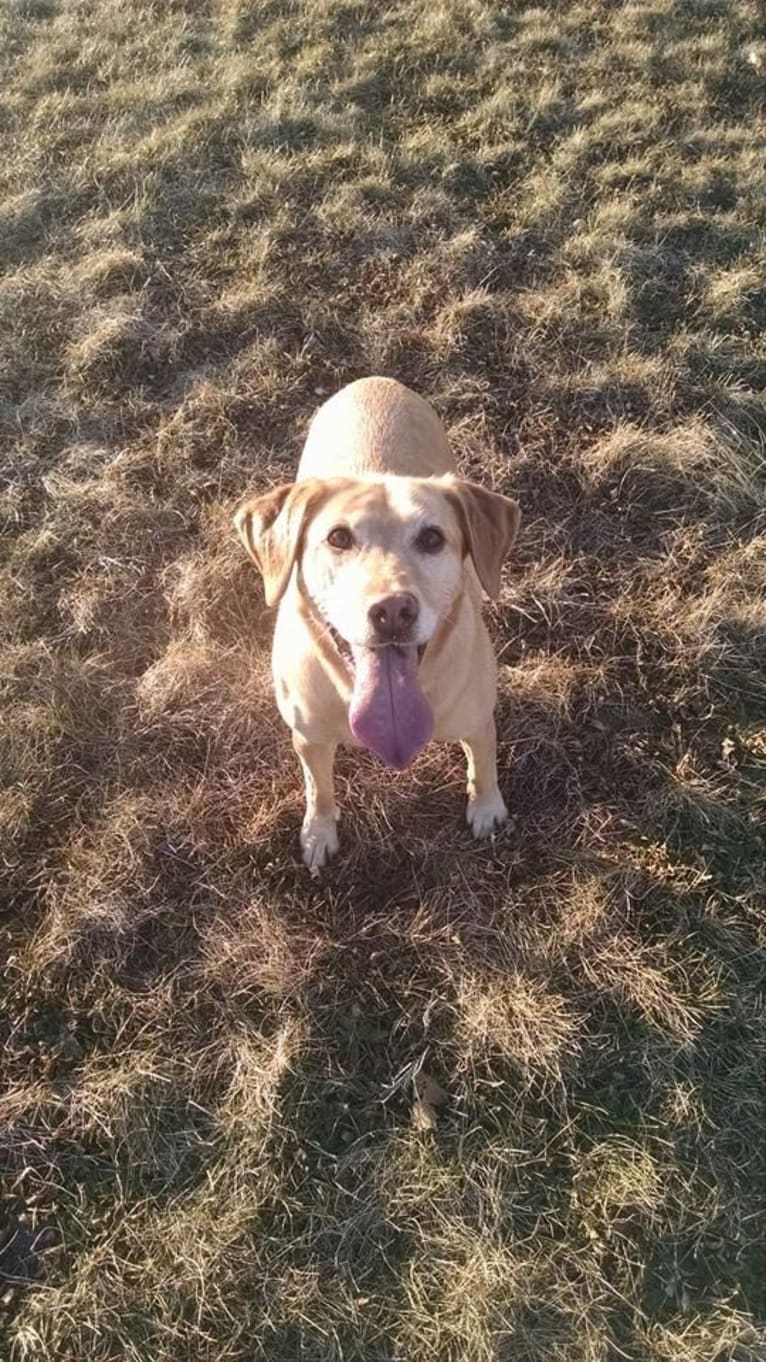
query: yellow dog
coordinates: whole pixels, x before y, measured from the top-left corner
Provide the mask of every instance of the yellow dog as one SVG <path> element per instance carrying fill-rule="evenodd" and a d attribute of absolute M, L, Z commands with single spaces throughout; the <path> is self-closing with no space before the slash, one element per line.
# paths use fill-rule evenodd
<path fill-rule="evenodd" d="M 332 765 L 338 743 L 367 746 L 392 768 L 403 770 L 430 739 L 461 742 L 468 762 L 468 822 L 477 838 L 489 835 L 508 815 L 497 784 L 495 727 L 496 663 L 481 612 L 481 586 L 491 598 L 499 593 L 501 568 L 518 532 L 521 511 L 515 501 L 458 478 L 445 431 L 429 404 L 394 380 L 372 377 L 350 384 L 321 406 L 310 428 L 295 480 L 248 501 L 235 514 L 236 529 L 263 576 L 268 605 L 278 605 L 272 660 L 278 709 L 290 729 L 305 779 L 306 809 L 301 836 L 304 859 L 312 870 L 319 868 L 338 848 Z"/>

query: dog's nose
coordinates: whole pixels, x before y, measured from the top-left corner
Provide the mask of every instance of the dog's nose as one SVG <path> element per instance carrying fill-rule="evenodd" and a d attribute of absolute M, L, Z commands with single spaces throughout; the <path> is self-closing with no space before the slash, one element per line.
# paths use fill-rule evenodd
<path fill-rule="evenodd" d="M 408 641 L 410 633 L 418 619 L 419 605 L 415 596 L 408 592 L 401 592 L 376 602 L 369 608 L 368 616 L 377 640 L 384 643 Z"/>

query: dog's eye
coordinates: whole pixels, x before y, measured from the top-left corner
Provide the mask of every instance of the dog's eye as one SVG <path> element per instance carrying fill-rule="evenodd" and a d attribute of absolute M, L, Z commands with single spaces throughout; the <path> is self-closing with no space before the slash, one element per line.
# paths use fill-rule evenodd
<path fill-rule="evenodd" d="M 327 537 L 328 544 L 335 549 L 343 551 L 348 550 L 353 547 L 354 541 L 353 535 L 349 528 L 342 525 L 333 528 L 329 533 Z"/>
<path fill-rule="evenodd" d="M 420 531 L 415 542 L 419 551 L 430 554 L 438 552 L 443 546 L 445 542 L 445 537 L 441 529 L 435 526 L 427 526 Z"/>

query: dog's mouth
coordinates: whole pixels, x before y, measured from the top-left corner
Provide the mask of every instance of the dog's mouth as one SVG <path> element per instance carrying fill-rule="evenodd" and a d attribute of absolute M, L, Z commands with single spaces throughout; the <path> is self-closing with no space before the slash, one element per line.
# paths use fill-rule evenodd
<path fill-rule="evenodd" d="M 434 725 L 433 713 L 419 683 L 419 669 L 428 643 L 394 642 L 370 646 L 350 643 L 328 622 L 329 632 L 339 654 L 348 666 L 352 680 L 352 693 L 349 706 L 349 722 L 352 733 L 359 743 L 373 751 L 388 765 L 398 770 L 404 770 L 431 738 Z"/>
<path fill-rule="evenodd" d="M 390 649 L 395 653 L 402 655 L 406 654 L 409 650 L 415 648 L 418 667 L 422 661 L 428 645 L 427 641 L 416 645 L 410 642 L 396 641 L 389 643 L 366 645 L 353 645 L 348 642 L 331 623 L 327 621 L 328 631 L 337 650 L 354 673 L 357 667 L 357 656 L 365 651 L 382 652 Z"/>

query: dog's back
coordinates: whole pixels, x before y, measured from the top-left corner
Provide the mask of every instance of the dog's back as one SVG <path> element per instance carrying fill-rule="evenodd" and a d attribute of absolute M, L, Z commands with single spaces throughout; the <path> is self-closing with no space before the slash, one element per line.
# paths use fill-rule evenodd
<path fill-rule="evenodd" d="M 312 421 L 296 477 L 298 482 L 310 478 L 381 476 L 391 474 L 413 477 L 437 476 L 455 471 L 455 463 L 443 428 L 433 409 L 420 397 L 397 381 L 382 377 L 369 377 L 350 384 L 325 403 Z"/>

